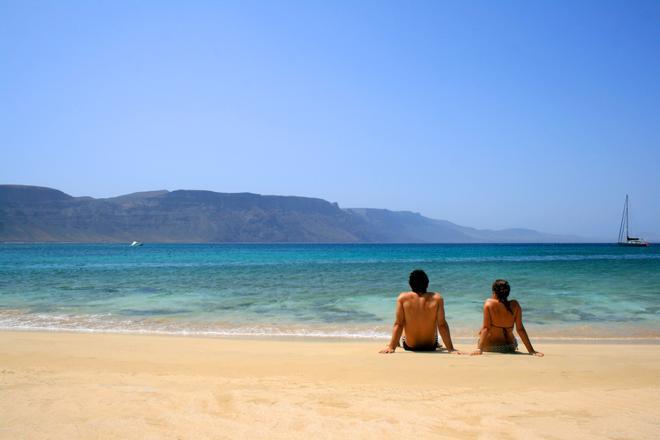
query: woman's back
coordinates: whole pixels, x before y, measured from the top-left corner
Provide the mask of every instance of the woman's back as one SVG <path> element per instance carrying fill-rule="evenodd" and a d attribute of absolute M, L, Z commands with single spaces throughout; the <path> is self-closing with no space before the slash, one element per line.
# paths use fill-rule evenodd
<path fill-rule="evenodd" d="M 488 309 L 491 319 L 491 323 L 496 326 L 503 327 L 513 327 L 515 322 L 515 309 L 519 307 L 519 306 L 516 300 L 511 300 L 509 303 L 511 310 L 510 312 L 504 303 L 492 298 L 488 298 L 485 303 L 485 307 Z"/>
<path fill-rule="evenodd" d="M 508 303 L 510 311 L 504 303 L 492 298 L 490 298 L 485 301 L 484 307 L 489 317 L 489 336 L 490 342 L 495 344 L 506 343 L 511 343 L 514 339 L 513 330 L 515 323 L 515 319 L 516 313 L 520 306 L 514 299 Z"/>

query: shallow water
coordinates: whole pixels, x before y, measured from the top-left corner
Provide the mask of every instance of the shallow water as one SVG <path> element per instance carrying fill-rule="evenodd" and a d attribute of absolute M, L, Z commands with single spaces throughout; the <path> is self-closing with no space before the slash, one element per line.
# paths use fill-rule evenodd
<path fill-rule="evenodd" d="M 126 245 L 36 244 L 4 244 L 0 246 L 0 328 L 150 332 L 220 335 L 227 334 L 362 337 L 388 337 L 397 293 L 407 289 L 407 275 L 412 269 L 423 268 L 431 279 L 430 289 L 442 292 L 453 335 L 473 338 L 481 323 L 482 305 L 495 278 L 506 278 L 512 285 L 512 295 L 522 303 L 526 326 L 532 338 L 660 338 L 660 245 L 647 248 L 627 248 L 614 245 L 444 245 L 334 244 L 149 244 L 135 249 Z"/>

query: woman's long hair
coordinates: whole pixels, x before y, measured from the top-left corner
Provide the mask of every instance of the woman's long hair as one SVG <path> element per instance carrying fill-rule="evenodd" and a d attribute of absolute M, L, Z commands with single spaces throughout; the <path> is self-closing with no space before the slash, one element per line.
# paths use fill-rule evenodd
<path fill-rule="evenodd" d="M 492 285 L 492 290 L 495 294 L 499 302 L 502 303 L 509 312 L 509 313 L 513 314 L 508 298 L 510 291 L 510 285 L 506 280 L 502 279 L 497 279 Z"/>

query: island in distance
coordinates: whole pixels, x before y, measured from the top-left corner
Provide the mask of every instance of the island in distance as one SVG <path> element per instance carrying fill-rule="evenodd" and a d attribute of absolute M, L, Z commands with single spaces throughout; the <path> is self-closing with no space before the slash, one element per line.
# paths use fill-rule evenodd
<path fill-rule="evenodd" d="M 130 242 L 137 239 L 142 242 L 183 243 L 231 242 L 275 243 L 279 242 L 300 243 L 552 243 L 585 241 L 577 237 L 547 234 L 527 229 L 483 230 L 461 226 L 447 221 L 428 218 L 417 213 L 364 208 L 356 209 L 342 209 L 337 204 L 315 198 L 288 196 L 268 196 L 249 193 L 223 193 L 197 190 L 155 191 L 135 193 L 111 198 L 74 197 L 55 189 L 22 185 L 0 185 L 0 242 Z"/>

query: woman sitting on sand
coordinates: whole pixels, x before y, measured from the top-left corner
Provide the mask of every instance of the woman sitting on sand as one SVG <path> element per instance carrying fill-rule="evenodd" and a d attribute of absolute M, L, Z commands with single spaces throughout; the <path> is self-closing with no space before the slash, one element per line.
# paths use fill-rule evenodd
<path fill-rule="evenodd" d="M 543 353 L 535 351 L 530 341 L 522 322 L 522 308 L 516 300 L 509 301 L 510 286 L 506 280 L 498 279 L 492 284 L 492 297 L 486 300 L 484 306 L 484 312 L 483 325 L 479 335 L 478 350 L 471 354 L 480 355 L 483 351 L 505 353 L 514 353 L 517 349 L 517 341 L 513 334 L 514 323 L 518 334 L 531 355 L 543 357 Z"/>

